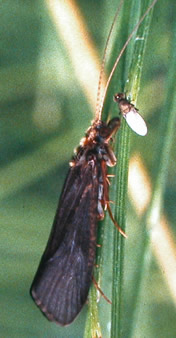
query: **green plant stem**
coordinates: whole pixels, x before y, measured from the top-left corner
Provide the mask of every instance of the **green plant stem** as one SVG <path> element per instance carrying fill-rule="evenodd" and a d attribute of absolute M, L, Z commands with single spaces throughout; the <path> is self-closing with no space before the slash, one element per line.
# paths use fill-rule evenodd
<path fill-rule="evenodd" d="M 115 228 L 114 233 L 113 267 L 112 303 L 112 316 L 111 337 L 114 338 L 123 336 L 122 329 L 123 297 L 123 274 L 124 252 L 124 239 L 119 235 Z M 151 19 L 152 11 L 151 11 L 146 18 L 143 24 L 139 28 L 137 34 L 138 38 L 133 39 L 133 44 L 130 48 L 130 58 L 127 54 L 127 62 L 126 67 L 129 71 L 128 79 L 126 83 L 125 90 L 129 97 L 133 97 L 133 102 L 136 102 L 139 89 L 144 55 Z M 128 172 L 129 150 L 130 146 L 129 137 L 129 129 L 123 120 L 119 145 L 118 150 L 118 167 L 117 194 L 118 208 L 117 219 L 120 226 L 125 230 L 126 210 L 126 200 L 128 180 Z M 141 6 L 143 13 L 150 4 L 151 0 L 146 2 L 142 2 Z M 131 12 L 131 19 L 136 18 Z M 132 11 L 134 10 L 135 6 L 132 6 Z M 131 21 L 130 27 L 132 25 Z"/>
<path fill-rule="evenodd" d="M 112 316 L 111 337 L 120 337 L 121 327 L 122 306 L 123 288 L 123 273 L 124 251 L 124 239 L 120 234 L 114 226 L 114 232 L 113 255 L 113 279 L 112 290 Z M 118 188 L 117 192 L 118 210 L 118 223 L 124 231 L 125 227 L 126 221 L 126 212 L 125 214 L 126 206 L 126 200 L 128 172 L 129 150 L 129 130 L 124 120 L 122 126 L 122 131 L 118 149 L 119 149 L 118 164 L 119 163 L 117 176 L 118 178 L 117 184 Z"/>
<path fill-rule="evenodd" d="M 112 272 L 113 280 L 112 289 L 111 328 L 110 337 L 121 337 L 122 325 L 123 291 L 123 272 L 124 240 L 115 227 L 114 231 L 113 250 L 113 274 Z M 116 199 L 115 203 L 118 207 L 118 212 L 115 212 L 115 216 L 121 228 L 125 229 L 126 217 L 126 201 L 128 178 L 128 172 L 129 150 L 130 146 L 129 139 L 129 129 L 124 120 L 122 122 L 120 137 L 118 147 L 118 168 L 115 167 L 117 180 L 113 187 L 112 195 L 116 195 Z M 138 91 L 139 91 L 143 60 L 147 37 L 152 13 L 150 12 L 136 34 L 141 38 L 132 39 L 129 54 L 127 54 L 127 58 L 126 67 L 129 71 L 128 79 L 126 83 L 125 90 L 129 96 L 133 98 L 133 102 L 136 102 Z M 99 329 L 99 324 L 98 320 L 96 298 L 93 289 L 91 289 L 89 308 L 89 316 L 86 327 L 86 332 L 85 337 L 91 336 L 92 337 L 96 337 Z M 131 9 L 131 19 L 130 26 L 135 26 L 137 18 L 136 15 L 134 3 Z M 140 6 L 143 13 L 151 2 L 152 1 L 146 1 L 145 3 L 139 4 L 138 15 L 140 15 Z M 129 9 L 129 4 L 124 7 L 124 13 L 127 13 L 126 7 Z M 99 261 L 103 261 L 100 254 Z"/>
<path fill-rule="evenodd" d="M 100 338 L 102 337 L 101 330 L 98 317 L 97 298 L 97 291 L 94 285 L 92 285 L 89 294 L 89 310 L 85 329 L 84 338 Z"/>

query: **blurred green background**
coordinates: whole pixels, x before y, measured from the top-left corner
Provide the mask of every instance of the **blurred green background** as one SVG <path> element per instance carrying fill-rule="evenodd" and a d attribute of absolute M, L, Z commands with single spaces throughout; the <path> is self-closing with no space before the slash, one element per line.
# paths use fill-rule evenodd
<path fill-rule="evenodd" d="M 29 289 L 49 234 L 70 158 L 93 117 L 93 112 L 75 75 L 71 60 L 44 1 L 34 0 L 7 0 L 0 3 L 0 49 L 1 53 L 0 76 L 1 99 L 0 150 L 1 165 L 0 169 L 1 191 L 0 235 L 1 277 L 0 302 L 1 306 L 0 325 L 0 337 L 83 337 L 86 314 L 86 305 L 76 321 L 67 328 L 61 328 L 47 321 L 41 314 L 30 298 Z M 172 54 L 173 36 L 176 7 L 174 0 L 170 1 L 159 0 L 155 8 L 145 57 L 141 88 L 139 95 L 138 106 L 148 125 L 149 131 L 147 138 L 143 139 L 133 134 L 131 138 L 131 154 L 135 151 L 140 152 L 152 181 L 155 177 L 154 163 L 157 159 L 153 157 L 156 140 L 160 137 L 158 129 L 160 118 L 168 112 L 163 110 L 169 63 Z M 144 306 L 141 311 L 137 327 L 132 337 L 174 337 L 176 328 L 176 310 L 161 270 L 153 256 L 149 277 L 146 282 L 149 287 L 144 296 Z M 101 57 L 106 38 L 116 7 L 117 1 L 75 1 L 82 14 L 89 33 Z M 126 252 L 126 293 L 123 337 L 130 337 L 130 324 L 134 294 L 131 294 L 133 277 L 137 270 L 135 259 L 137 254 L 138 236 L 136 232 L 134 210 L 129 203 L 128 214 L 128 233 L 129 237 Z M 175 205 L 176 198 L 175 163 L 175 146 L 173 142 L 164 199 L 165 203 L 164 208 L 172 233 L 176 233 L 174 226 L 176 220 Z M 125 41 L 119 38 L 121 47 Z"/>

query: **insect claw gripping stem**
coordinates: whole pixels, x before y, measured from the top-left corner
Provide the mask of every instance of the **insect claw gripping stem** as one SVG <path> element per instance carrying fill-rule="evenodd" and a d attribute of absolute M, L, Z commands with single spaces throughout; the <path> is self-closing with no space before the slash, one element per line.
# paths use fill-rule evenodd
<path fill-rule="evenodd" d="M 103 246 L 100 244 L 96 244 L 96 247 L 101 248 Z"/>
<path fill-rule="evenodd" d="M 96 268 L 99 268 L 99 265 L 98 264 L 94 264 L 95 269 Z"/>
<path fill-rule="evenodd" d="M 111 200 L 109 200 L 109 203 L 115 204 L 115 202 Z"/>
<path fill-rule="evenodd" d="M 92 275 L 92 280 L 94 285 L 95 285 L 96 288 L 107 302 L 110 304 L 112 304 L 112 303 L 107 296 L 106 296 L 98 285 L 98 284 L 93 276 Z"/>
<path fill-rule="evenodd" d="M 109 186 L 111 185 L 110 180 L 109 182 L 108 176 L 106 176 L 106 180 Z"/>
<path fill-rule="evenodd" d="M 109 203 L 107 205 L 107 209 L 109 213 L 111 219 L 118 230 L 126 239 L 128 236 L 126 234 L 121 228 L 115 220 L 112 214 L 112 213 Z"/>

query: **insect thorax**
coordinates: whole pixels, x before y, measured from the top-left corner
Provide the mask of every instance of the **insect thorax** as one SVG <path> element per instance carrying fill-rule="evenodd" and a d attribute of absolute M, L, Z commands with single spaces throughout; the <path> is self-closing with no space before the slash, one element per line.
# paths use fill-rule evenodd
<path fill-rule="evenodd" d="M 84 162 L 89 164 L 91 160 L 105 161 L 108 166 L 114 166 L 116 163 L 116 158 L 110 145 L 109 144 L 110 140 L 112 140 L 112 135 L 116 132 L 120 125 L 120 118 L 115 118 L 106 123 L 100 120 L 101 121 L 93 121 L 92 125 L 88 129 L 85 136 L 81 141 L 79 146 L 76 150 L 73 159 L 70 163 L 70 167 L 83 164 Z"/>

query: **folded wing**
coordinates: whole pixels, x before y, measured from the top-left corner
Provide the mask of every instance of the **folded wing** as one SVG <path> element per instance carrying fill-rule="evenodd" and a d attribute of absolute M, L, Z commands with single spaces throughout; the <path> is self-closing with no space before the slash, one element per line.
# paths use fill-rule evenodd
<path fill-rule="evenodd" d="M 38 269 L 31 288 L 31 294 L 36 303 L 49 320 L 54 321 L 62 325 L 66 325 L 72 322 L 80 311 L 86 301 L 91 281 L 96 245 L 97 210 L 98 190 L 98 166 L 93 162 L 85 165 L 72 167 L 69 172 L 65 183 L 49 240 Z"/>

